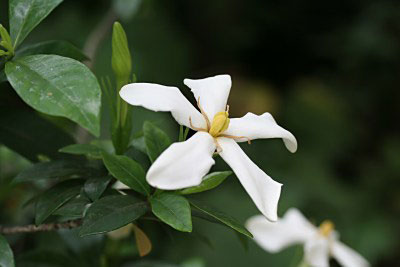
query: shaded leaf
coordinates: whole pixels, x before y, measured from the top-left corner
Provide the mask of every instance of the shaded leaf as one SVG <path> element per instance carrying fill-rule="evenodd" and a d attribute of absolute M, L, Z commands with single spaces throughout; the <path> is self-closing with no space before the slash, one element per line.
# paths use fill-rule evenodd
<path fill-rule="evenodd" d="M 0 236 L 0 266 L 3 267 L 13 267 L 15 266 L 13 253 L 6 239 L 1 235 Z"/>
<path fill-rule="evenodd" d="M 117 179 L 134 190 L 144 195 L 150 195 L 150 188 L 145 179 L 145 172 L 141 166 L 141 165 L 136 162 L 132 159 L 126 156 L 122 156 L 112 155 L 107 153 L 103 153 L 103 160 L 106 167 L 111 174 Z"/>
<path fill-rule="evenodd" d="M 4 69 L 3 69 L 1 70 L 0 71 L 0 83 L 7 81 L 7 78 L 5 74 Z"/>
<path fill-rule="evenodd" d="M 99 177 L 91 178 L 86 181 L 84 186 L 84 190 L 87 196 L 93 201 L 99 199 L 106 189 L 112 178 L 108 176 L 104 176 L 106 177 Z"/>
<path fill-rule="evenodd" d="M 91 144 L 72 144 L 59 149 L 59 152 L 77 155 L 85 155 L 94 158 L 98 158 L 98 159 L 102 158 L 101 152 L 102 154 L 103 149 L 95 145 Z"/>
<path fill-rule="evenodd" d="M 39 250 L 30 251 L 17 258 L 17 266 L 30 267 L 63 267 L 80 266 L 79 262 L 77 262 L 77 259 L 69 255 L 62 254 L 58 252 L 46 250 L 41 250 L 37 249 Z"/>
<path fill-rule="evenodd" d="M 170 139 L 166 133 L 152 123 L 147 121 L 146 121 L 143 126 L 143 131 L 145 144 L 147 153 L 151 161 L 154 162 L 157 158 L 171 143 Z"/>
<path fill-rule="evenodd" d="M 132 146 L 136 149 L 140 151 L 145 154 L 147 154 L 147 151 L 144 137 L 143 135 L 138 137 L 132 139 L 132 140 L 130 144 Z"/>
<path fill-rule="evenodd" d="M 10 0 L 9 5 L 10 34 L 14 44 L 14 47 L 17 47 L 36 26 L 56 7 L 63 1 L 61 0 Z"/>
<path fill-rule="evenodd" d="M 154 214 L 156 216 L 162 221 L 174 228 L 174 229 L 185 232 L 191 232 L 192 228 L 191 211 L 189 202 L 182 196 L 170 193 L 161 193 L 150 198 L 151 207 Z"/>
<path fill-rule="evenodd" d="M 85 210 L 87 206 L 90 202 L 89 199 L 83 196 L 79 196 L 77 197 L 72 199 L 66 203 L 54 212 L 52 215 L 56 215 L 63 216 L 71 218 L 82 218 Z"/>
<path fill-rule="evenodd" d="M 87 211 L 83 224 L 80 231 L 80 235 L 83 236 L 108 232 L 115 230 L 128 224 L 134 221 L 146 213 L 148 209 L 147 203 L 128 195 L 112 195 L 100 199 L 93 203 Z"/>
<path fill-rule="evenodd" d="M 207 220 L 211 222 L 215 222 L 228 226 L 238 232 L 242 234 L 251 238 L 253 237 L 251 233 L 240 223 L 237 220 L 230 216 L 226 214 L 216 210 L 197 201 L 191 200 L 190 203 L 197 211 L 201 211 L 198 213 L 193 212 L 193 216 L 194 216 Z"/>
<path fill-rule="evenodd" d="M 230 171 L 226 171 L 222 172 L 217 172 L 211 173 L 207 175 L 203 178 L 203 180 L 200 185 L 183 189 L 178 191 L 179 194 L 190 194 L 197 193 L 205 191 L 212 189 L 216 187 L 224 181 L 228 176 L 232 174 L 232 172 Z"/>
<path fill-rule="evenodd" d="M 84 55 L 82 51 L 70 43 L 66 41 L 56 40 L 50 40 L 26 46 L 22 48 L 16 52 L 16 58 L 29 55 L 42 54 L 51 55 L 57 55 L 74 59 L 80 61 L 86 60 L 88 59 L 86 55 Z"/>
<path fill-rule="evenodd" d="M 150 240 L 144 231 L 134 224 L 132 224 L 133 226 L 133 230 L 135 234 L 135 239 L 139 254 L 141 257 L 145 256 L 151 252 L 152 248 L 152 244 Z"/>
<path fill-rule="evenodd" d="M 101 91 L 96 78 L 90 70 L 83 64 L 75 60 L 68 58 L 55 55 L 33 55 L 20 58 L 14 61 L 10 61 L 6 63 L 5 71 L 9 82 L 23 100 L 30 106 L 39 111 L 49 115 L 65 117 L 81 125 L 94 135 L 99 137 L 99 132 L 101 96 Z"/>
<path fill-rule="evenodd" d="M 68 180 L 60 183 L 49 189 L 41 195 L 36 204 L 36 211 L 35 222 L 37 226 L 42 223 L 60 207 L 71 199 L 79 194 L 82 187 L 82 180 Z"/>

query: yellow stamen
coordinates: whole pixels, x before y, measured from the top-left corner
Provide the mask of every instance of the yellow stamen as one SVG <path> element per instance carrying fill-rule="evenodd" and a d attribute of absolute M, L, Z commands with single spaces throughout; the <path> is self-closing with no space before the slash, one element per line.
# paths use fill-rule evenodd
<path fill-rule="evenodd" d="M 319 231 L 323 236 L 328 237 L 334 229 L 334 225 L 331 221 L 327 220 L 325 221 L 323 221 L 319 227 Z"/>

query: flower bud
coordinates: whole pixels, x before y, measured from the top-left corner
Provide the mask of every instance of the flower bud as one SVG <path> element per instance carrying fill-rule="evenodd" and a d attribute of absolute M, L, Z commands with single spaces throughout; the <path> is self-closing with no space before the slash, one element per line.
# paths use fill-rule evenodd
<path fill-rule="evenodd" d="M 119 22 L 115 22 L 113 26 L 112 41 L 112 68 L 114 73 L 118 80 L 123 81 L 122 83 L 128 83 L 130 79 L 132 68 L 131 57 L 125 32 L 122 26 Z"/>

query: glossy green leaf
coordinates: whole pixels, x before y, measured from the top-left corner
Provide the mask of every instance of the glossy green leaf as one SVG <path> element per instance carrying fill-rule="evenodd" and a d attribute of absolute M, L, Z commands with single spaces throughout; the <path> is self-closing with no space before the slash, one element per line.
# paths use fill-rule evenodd
<path fill-rule="evenodd" d="M 71 199 L 79 194 L 82 187 L 82 180 L 68 180 L 58 184 L 51 188 L 41 195 L 36 204 L 36 211 L 35 222 L 37 226 L 42 223 L 60 207 Z"/>
<path fill-rule="evenodd" d="M 99 159 L 102 158 L 102 154 L 103 149 L 98 146 L 91 144 L 74 144 L 66 146 L 60 149 L 59 148 L 59 152 L 70 154 L 79 155 L 85 155 L 90 157 Z"/>
<path fill-rule="evenodd" d="M 15 177 L 13 182 L 17 183 L 45 179 L 63 178 L 75 176 L 78 177 L 98 175 L 100 174 L 101 170 L 98 170 L 91 167 L 84 161 L 60 160 L 56 160 L 54 161 L 38 163 L 25 170 L 21 172 Z"/>
<path fill-rule="evenodd" d="M 88 59 L 79 48 L 66 41 L 58 40 L 50 40 L 26 46 L 22 48 L 16 52 L 16 57 L 20 57 L 25 56 L 39 54 L 53 55 L 57 55 L 74 59 L 80 61 L 86 60 Z"/>
<path fill-rule="evenodd" d="M 13 253 L 6 239 L 1 235 L 0 236 L 0 266 L 3 267 L 13 267 L 15 266 Z"/>
<path fill-rule="evenodd" d="M 10 0 L 9 3 L 10 34 L 15 46 L 13 47 L 17 47 L 26 37 L 44 18 L 48 16 L 50 12 L 62 2 L 62 0 Z"/>
<path fill-rule="evenodd" d="M 84 190 L 87 196 L 93 201 L 99 199 L 106 189 L 112 178 L 110 176 L 107 176 L 103 177 L 99 177 L 91 178 L 86 181 L 84 186 Z"/>
<path fill-rule="evenodd" d="M 132 159 L 126 156 L 111 155 L 107 153 L 103 153 L 103 160 L 105 165 L 108 170 L 112 175 L 114 177 L 132 189 L 144 195 L 150 195 L 150 188 L 146 181 L 145 176 L 145 172 L 141 166 L 141 165 Z"/>
<path fill-rule="evenodd" d="M 184 189 L 183 189 L 177 192 L 180 194 L 190 194 L 197 193 L 205 191 L 212 189 L 216 187 L 224 181 L 228 176 L 232 174 L 232 172 L 230 171 L 225 171 L 223 172 L 217 172 L 211 173 L 204 177 L 202 182 L 200 185 Z"/>
<path fill-rule="evenodd" d="M 21 98 L 30 106 L 39 111 L 49 115 L 65 117 L 79 124 L 93 134 L 99 136 L 100 129 L 99 125 L 100 119 L 101 91 L 97 79 L 87 67 L 78 61 L 68 58 L 55 55 L 33 55 L 20 58 L 14 61 L 7 62 L 5 69 L 8 80 Z"/>
<path fill-rule="evenodd" d="M 127 195 L 112 195 L 100 199 L 92 204 L 87 211 L 83 224 L 80 231 L 80 235 L 83 236 L 103 233 L 115 230 L 128 224 L 134 221 L 146 213 L 148 209 L 147 203 L 137 199 L 137 198 Z"/>
<path fill-rule="evenodd" d="M 226 214 L 216 210 L 197 201 L 191 200 L 190 202 L 193 207 L 194 207 L 197 212 L 193 212 L 193 216 L 199 217 L 208 221 L 221 224 L 228 226 L 233 229 L 242 234 L 251 238 L 253 237 L 251 233 L 240 223 L 237 220 Z"/>
<path fill-rule="evenodd" d="M 81 195 L 77 197 L 72 199 L 59 208 L 54 212 L 53 211 L 52 215 L 56 215 L 63 216 L 71 218 L 82 218 L 85 210 L 87 206 L 90 202 L 88 198 L 84 196 Z"/>
<path fill-rule="evenodd" d="M 151 161 L 154 162 L 157 158 L 171 143 L 170 139 L 166 133 L 152 123 L 147 121 L 146 121 L 143 126 L 143 131 L 147 153 Z"/>
<path fill-rule="evenodd" d="M 67 156 L 57 152 L 59 148 L 73 143 L 74 141 L 72 137 L 49 121 L 43 118 L 37 113 L 30 109 L 26 110 L 20 110 L 5 108 L 0 108 L 0 142 L 12 150 L 29 160 L 34 162 L 38 160 L 38 155 L 42 155 L 55 160 Z"/>
<path fill-rule="evenodd" d="M 192 230 L 191 210 L 190 205 L 186 198 L 182 196 L 170 193 L 163 193 L 155 195 L 150 199 L 151 206 L 154 215 L 158 217 L 159 219 L 172 227 L 177 230 L 185 232 L 191 232 Z"/>

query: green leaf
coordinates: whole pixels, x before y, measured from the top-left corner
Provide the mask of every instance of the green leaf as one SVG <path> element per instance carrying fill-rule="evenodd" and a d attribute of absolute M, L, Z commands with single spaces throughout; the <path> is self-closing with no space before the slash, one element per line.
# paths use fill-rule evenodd
<path fill-rule="evenodd" d="M 35 109 L 46 114 L 57 116 L 66 117 L 79 124 L 93 134 L 99 136 L 100 129 L 99 125 L 100 121 L 101 91 L 97 79 L 86 66 L 75 60 L 68 58 L 55 55 L 34 55 L 20 58 L 14 61 L 10 61 L 6 63 L 5 70 L 8 80 L 21 98 L 29 105 Z"/>
<path fill-rule="evenodd" d="M 101 177 L 91 178 L 86 181 L 84 186 L 84 190 L 87 196 L 93 201 L 99 199 L 102 194 L 103 194 L 111 180 L 111 176 L 107 176 L 105 177 Z"/>
<path fill-rule="evenodd" d="M 81 195 L 77 197 L 72 199 L 56 210 L 52 215 L 56 215 L 63 216 L 71 218 L 82 218 L 85 210 L 87 206 L 90 202 L 88 198 Z"/>
<path fill-rule="evenodd" d="M 236 234 L 236 235 L 244 250 L 247 251 L 248 251 L 249 247 L 249 238 L 246 236 L 236 231 L 233 232 Z"/>
<path fill-rule="evenodd" d="M 132 63 L 127 38 L 124 30 L 122 26 L 119 22 L 114 22 L 112 36 L 112 68 L 115 75 L 117 79 L 128 82 L 131 76 Z"/>
<path fill-rule="evenodd" d="M 79 194 L 82 187 L 82 180 L 68 180 L 58 184 L 51 188 L 41 195 L 36 204 L 36 213 L 35 222 L 37 226 L 42 223 L 60 207 L 71 199 Z"/>
<path fill-rule="evenodd" d="M 148 209 L 147 203 L 137 199 L 137 198 L 127 195 L 112 195 L 100 199 L 92 204 L 88 210 L 84 219 L 84 221 L 80 231 L 80 235 L 83 236 L 103 233 L 115 230 L 128 224 L 134 221 L 146 213 Z"/>
<path fill-rule="evenodd" d="M 151 161 L 154 162 L 157 158 L 171 143 L 170 139 L 166 133 L 152 123 L 147 121 L 146 121 L 143 126 L 143 130 L 146 148 L 147 153 Z"/>
<path fill-rule="evenodd" d="M 191 211 L 189 202 L 182 196 L 170 193 L 162 193 L 151 197 L 150 201 L 153 213 L 161 220 L 175 229 L 180 231 L 187 232 L 191 232 L 192 228 Z"/>
<path fill-rule="evenodd" d="M 86 162 L 82 161 L 61 160 L 54 161 L 38 163 L 20 173 L 15 177 L 13 182 L 16 183 L 39 180 L 44 179 L 65 178 L 73 176 L 80 177 L 84 176 L 88 176 L 99 175 L 101 171 L 88 166 Z"/>
<path fill-rule="evenodd" d="M 132 159 L 126 156 L 122 156 L 112 155 L 107 153 L 103 153 L 103 160 L 105 165 L 108 170 L 112 175 L 114 177 L 132 189 L 144 195 L 150 195 L 150 188 L 146 181 L 145 176 L 145 172 L 141 166 L 141 165 Z"/>
<path fill-rule="evenodd" d="M 147 154 L 147 151 L 144 137 L 143 135 L 138 137 L 132 139 L 132 140 L 130 145 L 134 147 L 136 149 L 140 151 L 145 154 Z"/>
<path fill-rule="evenodd" d="M 13 267 L 15 266 L 13 253 L 7 241 L 4 237 L 0 235 L 0 266 L 3 267 Z"/>
<path fill-rule="evenodd" d="M 211 173 L 204 177 L 202 182 L 200 185 L 180 190 L 176 193 L 183 194 L 190 194 L 197 193 L 205 191 L 212 189 L 216 187 L 224 181 L 228 176 L 232 174 L 232 172 L 230 171 L 225 171 L 223 172 L 217 172 Z"/>
<path fill-rule="evenodd" d="M 50 12 L 62 2 L 62 0 L 10 0 L 9 3 L 10 33 L 12 39 L 14 42 L 14 48 L 16 48 L 26 37 L 44 18 L 48 16 Z"/>
<path fill-rule="evenodd" d="M 235 219 L 228 215 L 216 210 L 196 201 L 192 200 L 191 199 L 190 204 L 200 213 L 193 213 L 193 216 L 199 217 L 208 221 L 221 224 L 228 226 L 233 229 L 242 234 L 251 238 L 253 237 L 251 233 L 240 223 Z"/>
<path fill-rule="evenodd" d="M 20 110 L 5 108 L 0 108 L 0 143 L 3 143 L 7 147 L 33 162 L 38 161 L 38 155 L 43 155 L 52 159 L 58 159 L 66 156 L 57 152 L 59 148 L 75 142 L 70 135 L 54 125 L 54 124 L 39 116 L 39 114 L 30 109 L 26 110 Z"/>
<path fill-rule="evenodd" d="M 88 58 L 80 49 L 70 43 L 66 41 L 56 40 L 50 40 L 46 41 L 27 46 L 22 48 L 16 52 L 16 57 L 20 57 L 30 55 L 40 54 L 53 55 L 57 55 L 74 59 L 80 61 L 87 60 Z"/>
<path fill-rule="evenodd" d="M 7 78 L 5 74 L 4 69 L 3 69 L 1 70 L 0 71 L 0 83 L 7 81 Z"/>
<path fill-rule="evenodd" d="M 85 155 L 93 158 L 100 159 L 102 158 L 101 152 L 102 154 L 103 149 L 95 145 L 91 144 L 73 144 L 67 146 L 60 149 L 59 148 L 59 152 L 70 154 L 79 155 Z"/>

